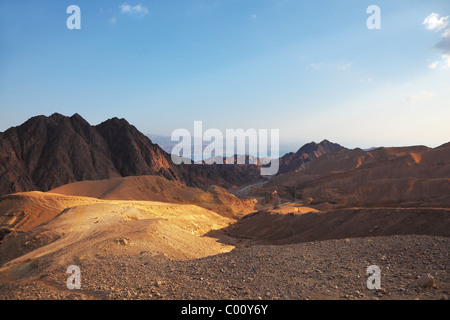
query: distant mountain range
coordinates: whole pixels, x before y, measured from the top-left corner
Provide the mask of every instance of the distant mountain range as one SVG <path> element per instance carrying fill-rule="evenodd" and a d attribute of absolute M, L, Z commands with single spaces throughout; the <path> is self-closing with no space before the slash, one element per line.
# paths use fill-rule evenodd
<path fill-rule="evenodd" d="M 124 119 L 112 118 L 96 126 L 92 126 L 78 114 L 68 117 L 56 113 L 48 117 L 37 116 L 30 119 L 20 126 L 11 128 L 0 134 L 0 194 L 37 190 L 46 191 L 76 181 L 105 179 L 128 176 L 159 175 L 171 180 L 181 181 L 189 186 L 206 188 L 211 185 L 227 187 L 248 183 L 260 178 L 258 166 L 176 165 L 172 163 L 170 155 L 131 125 Z"/>
<path fill-rule="evenodd" d="M 0 133 L 0 194 L 37 190 L 46 191 L 75 181 L 97 180 L 131 176 L 156 175 L 194 187 L 205 189 L 212 185 L 228 188 L 245 185 L 264 180 L 260 173 L 261 161 L 253 156 L 245 155 L 224 157 L 224 165 L 212 164 L 188 164 L 176 165 L 172 162 L 170 154 L 123 119 L 111 118 L 93 127 L 78 114 L 68 117 L 56 113 L 50 116 L 35 116 L 19 126 Z M 446 204 L 449 199 L 441 192 L 450 192 L 450 142 L 434 149 L 423 146 L 395 148 L 347 149 L 326 139 L 319 143 L 312 142 L 304 145 L 296 152 L 287 153 L 279 159 L 279 172 L 259 192 L 268 192 L 276 188 L 281 196 L 313 198 L 315 202 L 344 203 L 357 203 L 364 197 L 364 203 L 384 204 L 421 197 L 424 203 L 438 202 Z M 244 165 L 230 164 L 243 157 L 247 163 L 256 161 L 256 165 Z"/>
<path fill-rule="evenodd" d="M 170 155 L 124 119 L 113 118 L 93 127 L 78 114 L 68 117 L 56 113 L 48 117 L 37 116 L 30 119 L 20 126 L 11 128 L 0 134 L 0 194 L 37 190 L 47 191 L 65 184 L 80 181 L 105 179 L 129 176 L 156 175 L 182 182 L 189 186 L 205 188 L 214 185 L 228 188 L 253 182 L 261 179 L 259 158 L 256 165 L 190 165 L 186 164 L 178 165 L 173 164 Z M 320 144 L 313 143 L 303 147 L 295 154 L 286 155 L 281 160 L 280 172 L 285 172 L 340 146 L 323 140 Z M 223 163 L 229 163 L 235 155 Z M 253 157 L 245 156 L 247 161 Z"/>
<path fill-rule="evenodd" d="M 299 168 L 306 162 L 316 159 L 322 155 L 329 152 L 333 152 L 343 147 L 336 143 L 329 142 L 328 140 L 323 140 L 322 142 L 318 143 L 313 142 L 305 144 L 296 152 L 289 152 L 279 158 L 280 168 L 278 174 L 285 173 Z M 246 163 L 257 163 L 260 165 L 268 162 L 271 158 L 260 159 L 252 155 L 236 155 L 223 157 L 223 163 L 236 163 L 238 158 Z M 170 137 L 166 136 L 151 134 L 146 134 L 153 142 L 157 144 L 164 150 L 169 153 L 178 142 L 173 142 Z M 207 163 L 213 163 L 221 158 L 219 157 L 214 157 L 203 160 Z M 207 146 L 210 142 L 205 142 L 203 147 Z"/>
<path fill-rule="evenodd" d="M 313 161 L 305 162 L 295 170 L 288 171 L 273 178 L 257 190 L 261 196 L 276 190 L 280 196 L 299 200 L 317 205 L 323 205 L 324 210 L 328 207 L 360 207 L 411 206 L 450 207 L 450 142 L 435 148 L 431 148 L 424 146 L 377 148 L 366 151 L 358 148 L 350 149 L 324 144 L 336 151 L 323 154 Z M 294 160 L 297 167 L 300 160 L 309 157 L 305 156 Z M 313 149 L 320 151 L 319 147 L 308 150 L 306 154 L 310 154 Z M 290 166 L 284 166 L 285 171 Z"/>
<path fill-rule="evenodd" d="M 171 153 L 173 149 L 179 142 L 175 141 L 171 141 L 171 137 L 162 135 L 154 134 L 147 134 L 145 135 L 151 139 L 153 143 L 158 144 L 162 149 L 168 153 Z M 290 145 L 279 145 L 279 156 L 286 154 L 290 152 L 295 148 Z M 256 154 L 249 154 L 251 155 L 246 154 L 245 156 L 250 156 L 250 159 L 256 158 Z M 227 160 L 232 160 L 234 155 L 226 155 Z M 203 142 L 203 149 L 211 143 L 209 142 Z M 224 139 L 223 144 L 225 147 L 226 143 L 226 139 Z M 194 145 L 192 142 L 192 150 L 194 150 Z M 204 160 L 208 162 L 208 159 L 204 159 Z M 195 156 L 201 156 L 200 154 Z M 269 153 L 270 155 L 270 151 L 268 149 Z M 243 156 L 242 154 L 238 156 Z"/>

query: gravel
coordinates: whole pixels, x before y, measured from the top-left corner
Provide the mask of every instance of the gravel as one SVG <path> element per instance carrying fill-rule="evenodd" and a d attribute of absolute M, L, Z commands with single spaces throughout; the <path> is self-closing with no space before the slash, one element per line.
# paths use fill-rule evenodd
<path fill-rule="evenodd" d="M 404 236 L 375 237 L 320 241 L 286 245 L 260 245 L 237 248 L 231 252 L 190 261 L 173 261 L 164 256 L 143 252 L 134 256 L 105 255 L 76 261 L 81 270 L 81 290 L 68 290 L 65 284 L 69 275 L 65 273 L 67 266 L 61 266 L 52 270 L 38 266 L 24 279 L 5 279 L 0 277 L 0 299 L 63 299 L 192 300 L 273 300 L 348 299 L 353 300 L 370 299 L 448 299 L 450 284 L 448 270 L 450 238 L 408 235 Z M 368 290 L 366 270 L 372 264 L 381 268 L 381 290 Z M 434 286 L 424 286 L 418 281 L 424 273 L 433 278 Z"/>

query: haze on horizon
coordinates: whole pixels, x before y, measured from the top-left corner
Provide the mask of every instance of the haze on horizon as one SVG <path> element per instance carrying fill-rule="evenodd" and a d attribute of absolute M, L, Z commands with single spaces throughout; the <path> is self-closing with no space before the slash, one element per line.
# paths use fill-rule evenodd
<path fill-rule="evenodd" d="M 327 139 L 347 147 L 361 147 L 419 145 L 434 147 L 450 141 L 450 4 L 448 0 L 344 1 L 244 0 L 136 1 L 132 0 L 39 2 L 4 0 L 0 2 L 0 131 L 19 125 L 32 116 L 57 112 L 69 116 L 77 112 L 93 125 L 112 117 L 124 118 L 142 132 L 168 136 L 177 128 L 192 129 L 195 120 L 202 120 L 205 128 L 280 129 L 281 145 L 292 145 L 292 152 L 306 142 Z M 66 29 L 67 7 L 73 3 L 81 8 L 81 30 Z M 373 3 L 381 7 L 381 30 L 368 30 L 366 8 Z"/>

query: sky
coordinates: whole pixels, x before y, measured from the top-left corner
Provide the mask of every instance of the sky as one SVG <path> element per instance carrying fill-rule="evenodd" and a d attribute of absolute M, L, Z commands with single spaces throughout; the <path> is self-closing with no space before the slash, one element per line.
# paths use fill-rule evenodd
<path fill-rule="evenodd" d="M 93 125 L 112 117 L 125 118 L 142 132 L 170 136 L 175 129 L 182 128 L 193 130 L 194 121 L 202 121 L 204 129 L 280 129 L 280 147 L 295 150 L 305 143 L 327 139 L 350 148 L 361 147 L 423 145 L 436 147 L 450 140 L 450 0 L 350 0 L 338 1 L 309 0 L 202 0 L 102 1 L 72 0 L 46 1 L 0 0 L 0 131 L 19 125 L 32 116 L 59 113 L 69 116 L 77 112 Z M 78 5 L 81 11 L 81 29 L 68 29 L 66 23 L 71 14 L 66 12 L 69 5 Z M 369 29 L 366 23 L 371 14 L 366 11 L 371 4 L 380 7 L 381 29 Z"/>

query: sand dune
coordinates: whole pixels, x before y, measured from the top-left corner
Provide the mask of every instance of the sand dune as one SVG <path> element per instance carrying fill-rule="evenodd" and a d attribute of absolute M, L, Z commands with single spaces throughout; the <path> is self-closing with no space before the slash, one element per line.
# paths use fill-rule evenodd
<path fill-rule="evenodd" d="M 207 232 L 225 227 L 233 221 L 206 209 L 197 206 L 145 201 L 102 200 L 84 197 L 64 196 L 48 193 L 32 192 L 10 196 L 1 202 L 3 208 L 7 205 L 10 209 L 8 219 L 3 216 L 1 227 L 13 229 L 11 233 L 6 236 L 0 248 L 0 265 L 5 264 L 1 270 L 23 268 L 23 263 L 27 264 L 39 258 L 39 263 L 50 265 L 54 268 L 69 261 L 113 253 L 119 255 L 124 254 L 138 255 L 143 252 L 165 255 L 172 259 L 189 259 L 207 256 L 230 250 L 234 247 L 221 244 L 212 239 L 202 236 Z M 16 222 L 11 223 L 11 216 L 20 211 L 19 215 L 15 215 Z"/>
<path fill-rule="evenodd" d="M 240 199 L 229 193 L 224 189 L 216 186 L 212 186 L 206 191 L 196 188 L 189 187 L 177 181 L 170 181 L 162 177 L 156 176 L 141 176 L 137 177 L 129 177 L 104 180 L 79 182 L 68 184 L 48 192 L 59 194 L 76 196 L 89 197 L 108 200 L 131 200 L 167 202 L 185 204 L 195 204 L 213 211 L 227 217 L 239 217 L 251 212 L 255 211 L 256 200 L 252 199 Z"/>
<path fill-rule="evenodd" d="M 38 192 L 34 191 L 10 195 L 0 198 L 0 227 L 4 228 L 8 228 L 17 232 L 24 232 L 29 231 L 38 226 L 51 220 L 64 210 L 70 207 L 85 205 L 100 203 L 101 201 L 97 199 L 80 197 L 69 196 Z"/>
<path fill-rule="evenodd" d="M 210 187 L 208 192 L 195 188 L 190 188 L 181 183 L 169 181 L 162 177 L 144 176 L 97 181 L 89 181 L 70 184 L 45 193 L 39 192 L 31 192 L 19 193 L 2 197 L 0 201 L 0 225 L 2 245 L 0 247 L 0 263 L 9 274 L 38 259 L 40 264 L 52 263 L 52 268 L 75 259 L 85 259 L 112 253 L 118 255 L 125 254 L 138 256 L 144 252 L 163 255 L 171 259 L 192 259 L 216 254 L 231 250 L 233 246 L 222 244 L 215 239 L 202 236 L 213 230 L 223 228 L 236 221 L 225 216 L 242 215 L 253 210 L 256 200 L 241 200 L 219 187 Z M 205 208 L 212 208 L 214 212 Z"/>

